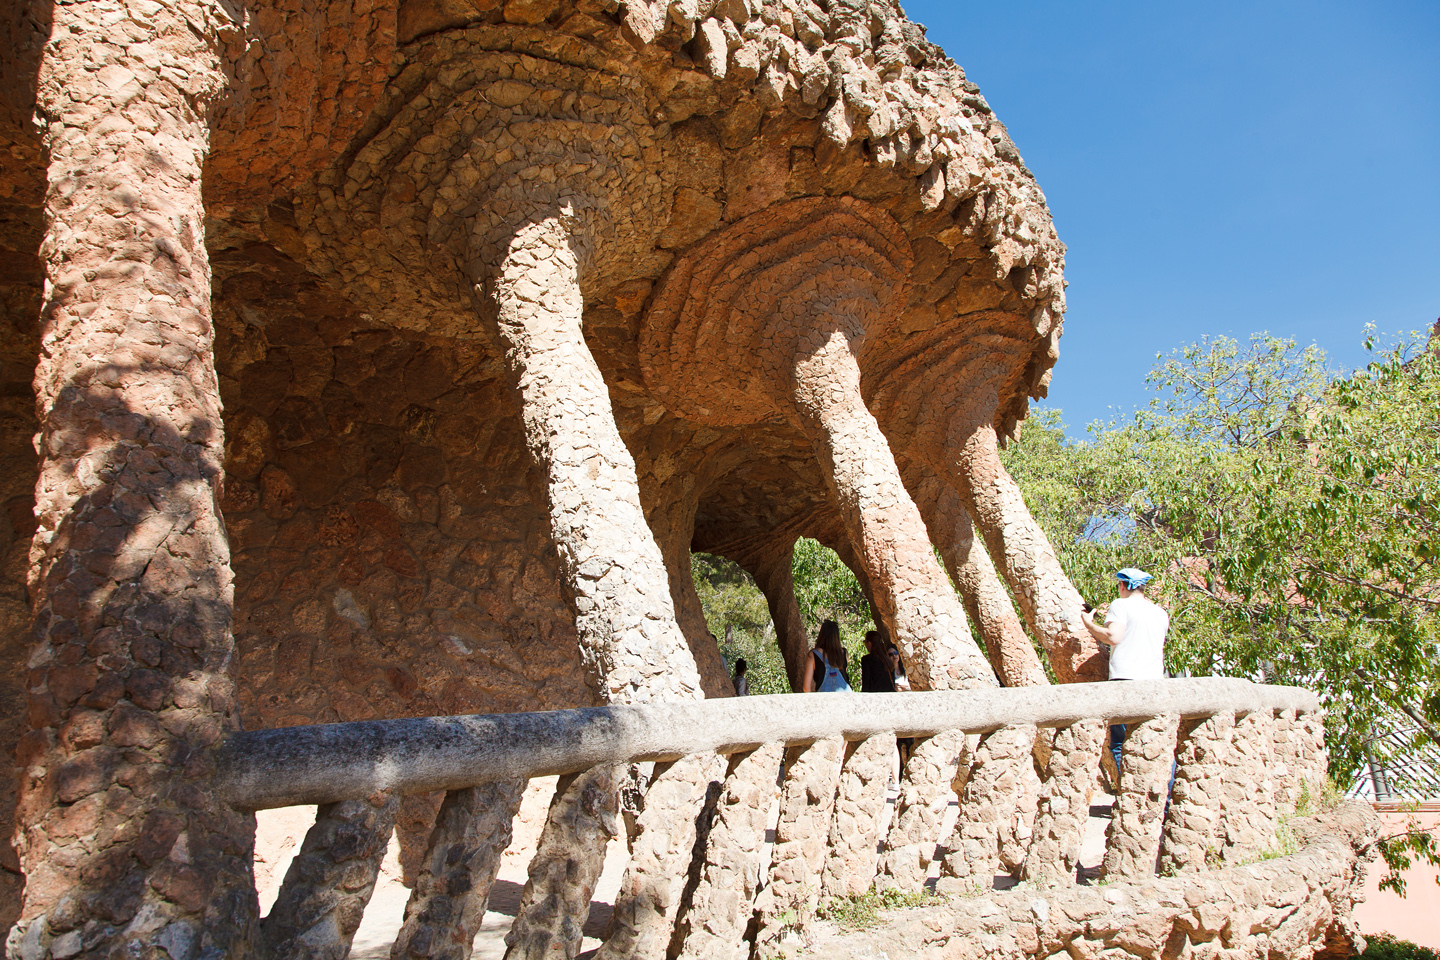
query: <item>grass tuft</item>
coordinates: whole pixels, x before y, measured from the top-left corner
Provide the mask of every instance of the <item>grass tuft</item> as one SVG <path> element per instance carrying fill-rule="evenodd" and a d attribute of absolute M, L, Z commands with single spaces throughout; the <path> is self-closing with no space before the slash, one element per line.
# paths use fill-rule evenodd
<path fill-rule="evenodd" d="M 927 891 L 909 893 L 891 889 L 878 891 L 873 890 L 859 896 L 829 898 L 819 905 L 817 912 L 819 918 L 833 922 L 845 929 L 865 929 L 879 924 L 881 920 L 880 910 L 913 908 L 936 905 L 944 902 L 944 898 Z"/>

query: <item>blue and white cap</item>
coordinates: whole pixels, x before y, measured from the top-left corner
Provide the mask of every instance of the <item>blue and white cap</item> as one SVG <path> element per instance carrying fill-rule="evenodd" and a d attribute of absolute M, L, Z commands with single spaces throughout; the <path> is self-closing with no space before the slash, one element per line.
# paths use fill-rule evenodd
<path fill-rule="evenodd" d="M 1153 579 L 1152 575 L 1138 568 L 1125 568 L 1118 571 L 1117 579 L 1123 583 L 1130 589 L 1136 589 L 1143 586 Z"/>

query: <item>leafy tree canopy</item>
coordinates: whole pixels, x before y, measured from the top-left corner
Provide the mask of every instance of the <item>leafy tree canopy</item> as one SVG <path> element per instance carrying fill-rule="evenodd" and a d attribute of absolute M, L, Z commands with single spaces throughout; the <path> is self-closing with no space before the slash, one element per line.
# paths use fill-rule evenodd
<path fill-rule="evenodd" d="M 1435 739 L 1440 716 L 1440 566 L 1440 361 L 1418 334 L 1376 353 L 1374 362 L 1347 377 L 1327 373 L 1321 350 L 1261 334 L 1242 344 L 1227 338 L 1203 341 L 1161 359 L 1148 378 L 1157 395 L 1130 423 L 1092 424 L 1088 442 L 1068 443 L 1056 411 L 1031 416 L 1023 439 L 1006 450 L 1007 463 L 1080 590 L 1101 600 L 1112 595 L 1114 569 L 1135 564 L 1155 572 L 1174 622 L 1166 656 L 1173 671 L 1259 677 L 1316 688 L 1330 714 L 1327 726 L 1334 776 L 1345 781 L 1381 746 L 1377 737 L 1400 724 L 1414 731 L 1409 747 Z"/>

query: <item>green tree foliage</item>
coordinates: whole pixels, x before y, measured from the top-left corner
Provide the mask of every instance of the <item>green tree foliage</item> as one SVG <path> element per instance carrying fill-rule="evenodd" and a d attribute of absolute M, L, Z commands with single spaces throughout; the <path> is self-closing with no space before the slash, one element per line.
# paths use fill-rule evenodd
<path fill-rule="evenodd" d="M 1160 574 L 1159 593 L 1173 615 L 1167 660 L 1171 669 L 1301 684 L 1317 690 L 1328 712 L 1326 727 L 1333 777 L 1347 783 L 1370 757 L 1382 762 L 1440 738 L 1440 566 L 1440 360 L 1419 334 L 1381 351 L 1367 367 L 1344 377 L 1329 374 L 1321 350 L 1258 334 L 1247 345 L 1225 338 L 1200 342 L 1161 360 L 1148 379 L 1158 396 L 1130 422 L 1092 425 L 1088 442 L 1068 443 L 1056 412 L 1030 418 L 1023 440 L 1006 451 L 1006 461 L 1081 592 L 1101 600 L 1114 595 L 1113 571 L 1134 564 Z M 1384 737 L 1399 728 L 1410 738 Z"/>
<path fill-rule="evenodd" d="M 710 631 L 720 643 L 722 655 L 733 672 L 735 658 L 746 658 L 751 694 L 790 692 L 787 675 L 765 599 L 749 575 L 733 562 L 709 554 L 692 554 L 692 575 Z M 859 659 L 863 652 L 863 633 L 873 628 L 870 608 L 857 579 L 835 553 L 813 539 L 801 538 L 795 545 L 792 566 L 796 599 L 812 642 L 823 619 L 835 619 L 840 626 L 842 638 L 850 658 L 850 679 L 857 689 L 859 684 Z"/>
<path fill-rule="evenodd" d="M 732 676 L 736 659 L 743 658 L 747 661 L 747 675 L 752 695 L 785 693 L 790 691 L 784 662 L 778 646 L 766 601 L 751 577 L 738 565 L 726 559 L 708 554 L 696 553 L 691 555 L 692 577 L 710 631 L 719 642 L 722 655 Z"/>

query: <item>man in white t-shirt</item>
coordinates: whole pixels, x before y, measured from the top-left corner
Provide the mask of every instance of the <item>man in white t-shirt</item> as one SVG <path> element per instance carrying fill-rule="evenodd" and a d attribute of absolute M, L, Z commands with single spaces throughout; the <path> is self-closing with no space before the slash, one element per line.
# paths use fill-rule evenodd
<path fill-rule="evenodd" d="M 1152 680 L 1165 678 L 1164 645 L 1169 625 L 1169 614 L 1145 595 L 1145 587 L 1153 576 L 1137 568 L 1124 568 L 1117 573 L 1119 596 L 1109 604 L 1103 626 L 1097 623 L 1089 610 L 1082 611 L 1081 617 L 1087 629 L 1096 640 L 1110 647 L 1109 680 Z M 1126 730 L 1123 725 L 1112 725 L 1111 730 L 1111 747 L 1118 769 Z"/>

